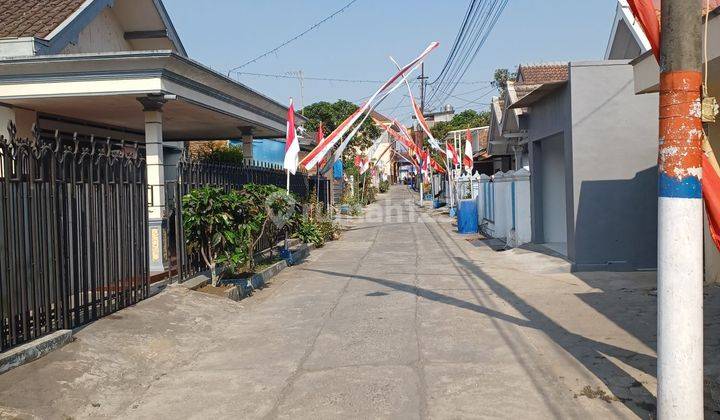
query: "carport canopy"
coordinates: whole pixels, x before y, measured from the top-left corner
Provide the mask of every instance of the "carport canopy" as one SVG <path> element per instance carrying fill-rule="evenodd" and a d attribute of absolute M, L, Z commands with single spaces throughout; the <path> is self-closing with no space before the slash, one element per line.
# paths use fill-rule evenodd
<path fill-rule="evenodd" d="M 276 138 L 285 136 L 287 107 L 207 67 L 170 51 L 145 51 L 97 54 L 58 55 L 0 59 L 0 104 L 35 111 L 42 115 L 54 116 L 140 133 L 144 132 L 145 121 L 143 107 L 137 98 L 150 97 L 167 99 L 163 107 L 163 139 L 167 141 L 231 139 L 250 134 L 255 137 Z M 297 118 L 301 123 L 305 120 L 298 114 Z"/>

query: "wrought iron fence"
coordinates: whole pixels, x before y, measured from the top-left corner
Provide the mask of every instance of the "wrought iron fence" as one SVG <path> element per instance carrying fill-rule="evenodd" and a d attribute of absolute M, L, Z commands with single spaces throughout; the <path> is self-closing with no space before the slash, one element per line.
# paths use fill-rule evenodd
<path fill-rule="evenodd" d="M 52 138 L 41 138 L 38 133 L 31 139 L 18 139 L 11 125 L 9 138 L 0 137 L 0 351 L 60 329 L 74 328 L 137 302 L 148 294 L 147 191 L 145 160 L 137 144 L 76 137 L 64 138 L 57 134 Z"/>
<path fill-rule="evenodd" d="M 167 224 L 169 228 L 167 250 L 169 257 L 170 273 L 177 281 L 183 281 L 207 269 L 203 259 L 196 253 L 189 253 L 185 244 L 182 217 L 182 197 L 195 189 L 210 186 L 221 187 L 227 191 L 240 189 L 245 185 L 251 183 L 265 185 L 274 185 L 285 189 L 287 182 L 286 172 L 273 165 L 263 165 L 249 160 L 243 165 L 209 163 L 187 157 L 183 154 L 176 166 L 177 179 L 166 182 L 165 191 L 167 214 Z M 301 199 L 307 199 L 317 186 L 317 180 L 302 172 L 298 172 L 290 178 L 290 191 Z M 259 241 L 255 251 L 262 252 L 270 250 L 285 237 L 285 231 L 272 225 Z M 321 178 L 319 184 L 320 200 L 326 207 L 330 199 L 329 181 Z"/>

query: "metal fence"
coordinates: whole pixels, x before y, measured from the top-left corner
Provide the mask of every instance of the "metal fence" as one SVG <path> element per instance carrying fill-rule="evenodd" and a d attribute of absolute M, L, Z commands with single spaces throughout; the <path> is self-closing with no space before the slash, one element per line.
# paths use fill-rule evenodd
<path fill-rule="evenodd" d="M 195 189 L 210 186 L 221 187 L 227 191 L 240 189 L 245 185 L 251 183 L 265 185 L 274 185 L 282 188 L 286 188 L 287 178 L 285 172 L 273 165 L 264 165 L 249 161 L 242 165 L 236 165 L 209 163 L 189 158 L 183 155 L 177 165 L 177 180 L 166 181 L 165 190 L 167 213 L 167 223 L 169 228 L 167 248 L 169 257 L 170 275 L 180 282 L 207 269 L 201 257 L 195 253 L 188 253 L 183 234 L 182 207 L 182 197 Z M 300 199 L 307 199 L 317 188 L 317 180 L 302 172 L 298 172 L 290 178 L 290 191 Z M 272 225 L 260 240 L 256 248 L 257 253 L 271 250 L 285 235 L 285 231 Z M 320 179 L 319 198 L 326 207 L 330 199 L 329 180 Z"/>
<path fill-rule="evenodd" d="M 17 139 L 14 127 L 10 127 L 10 138 L 0 137 L 0 351 L 60 329 L 74 328 L 132 304 L 146 297 L 148 292 L 147 189 L 145 161 L 137 144 L 74 137 L 64 138 L 57 134 L 52 138 L 42 138 L 38 133 L 31 139 Z"/>

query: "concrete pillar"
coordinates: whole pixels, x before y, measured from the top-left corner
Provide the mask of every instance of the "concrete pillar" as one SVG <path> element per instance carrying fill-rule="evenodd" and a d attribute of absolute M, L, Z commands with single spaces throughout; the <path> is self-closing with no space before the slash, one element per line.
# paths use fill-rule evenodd
<path fill-rule="evenodd" d="M 500 183 L 501 194 L 497 200 L 502 200 L 502 206 L 504 210 L 504 226 L 502 226 L 502 230 L 498 236 L 505 238 L 510 242 L 514 242 L 514 220 L 515 214 L 514 201 L 514 171 L 510 170 L 503 174 L 503 177 Z"/>
<path fill-rule="evenodd" d="M 149 263 L 151 272 L 165 272 L 168 268 L 168 258 L 164 244 L 166 236 L 165 215 L 165 186 L 163 140 L 163 122 L 162 107 L 166 101 L 160 98 L 148 97 L 138 99 L 143 106 L 145 121 L 145 132 L 147 179 L 150 190 L 148 200 L 149 242 Z"/>
<path fill-rule="evenodd" d="M 478 193 L 476 199 L 477 204 L 478 208 L 478 224 L 482 232 L 483 230 L 484 224 L 489 215 L 487 213 L 487 202 L 488 204 L 487 196 L 487 192 L 489 188 L 490 177 L 484 174 L 483 174 L 478 177 Z"/>
<path fill-rule="evenodd" d="M 509 184 L 505 178 L 505 175 L 501 170 L 494 175 L 493 191 L 494 215 L 494 232 L 493 236 L 497 238 L 506 238 L 508 227 L 508 221 L 511 216 L 510 211 L 510 207 L 506 204 L 508 203 L 507 196 L 509 192 Z"/>
<path fill-rule="evenodd" d="M 250 160 L 254 160 L 253 151 L 253 131 L 252 127 L 241 127 L 242 133 L 242 147 L 244 158 Z"/>
<path fill-rule="evenodd" d="M 515 247 L 531 242 L 532 238 L 531 209 L 530 186 L 530 172 L 523 168 L 514 173 L 514 191 L 515 195 L 514 199 L 515 215 L 515 232 L 514 236 L 515 242 Z"/>

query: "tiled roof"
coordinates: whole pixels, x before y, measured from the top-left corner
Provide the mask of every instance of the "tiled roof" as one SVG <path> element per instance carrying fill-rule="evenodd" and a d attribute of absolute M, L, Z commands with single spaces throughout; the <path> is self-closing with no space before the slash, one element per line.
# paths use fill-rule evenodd
<path fill-rule="evenodd" d="M 541 64 L 528 64 L 520 65 L 518 69 L 518 82 L 525 84 L 540 84 L 549 82 L 562 81 L 568 80 L 568 63 L 543 63 Z"/>
<path fill-rule="evenodd" d="M 478 143 L 480 147 L 480 150 L 487 150 L 488 145 L 489 127 L 486 127 L 479 130 L 478 135 Z"/>
<path fill-rule="evenodd" d="M 44 38 L 76 11 L 84 2 L 84 0 L 0 0 L 0 38 L 33 37 Z"/>

